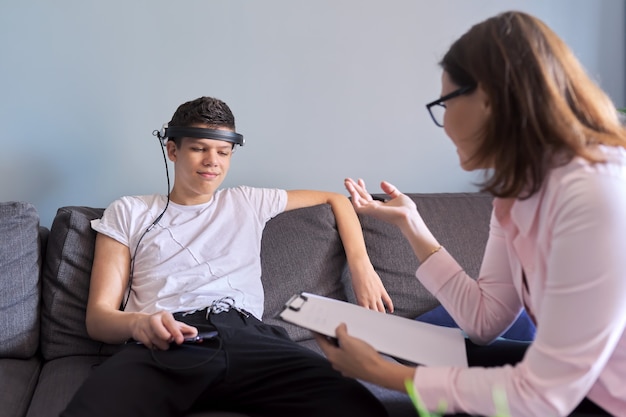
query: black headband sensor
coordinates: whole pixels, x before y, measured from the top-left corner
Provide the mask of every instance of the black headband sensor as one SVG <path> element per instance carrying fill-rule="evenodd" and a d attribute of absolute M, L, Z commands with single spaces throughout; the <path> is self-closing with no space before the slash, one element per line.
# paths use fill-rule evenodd
<path fill-rule="evenodd" d="M 168 126 L 166 123 L 161 130 L 156 132 L 157 135 L 164 145 L 169 138 L 186 137 L 206 139 L 213 139 L 225 141 L 241 146 L 245 145 L 245 141 L 243 135 L 229 130 L 191 127 L 173 126 Z"/>

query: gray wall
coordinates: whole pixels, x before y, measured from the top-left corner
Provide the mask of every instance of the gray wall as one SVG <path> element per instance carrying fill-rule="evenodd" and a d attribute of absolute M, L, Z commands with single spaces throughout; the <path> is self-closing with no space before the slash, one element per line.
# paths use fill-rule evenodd
<path fill-rule="evenodd" d="M 158 143 L 151 133 L 170 118 L 178 104 L 205 94 L 224 99 L 236 114 L 238 130 L 245 135 L 248 144 L 236 152 L 226 186 L 242 184 L 288 188 L 312 188 L 343 192 L 343 177 L 363 177 L 374 191 L 382 178 L 393 182 L 406 192 L 449 192 L 475 190 L 476 175 L 460 170 L 453 145 L 430 119 L 423 105 L 440 94 L 440 71 L 436 64 L 451 42 L 473 24 L 500 11 L 517 8 L 538 15 L 566 40 L 591 74 L 621 107 L 625 104 L 625 1 L 619 0 L 441 0 L 435 1 L 383 0 L 143 0 L 129 1 L 47 0 L 15 1 L 2 0 L 0 7 L 0 117 L 2 148 L 0 155 L 0 200 L 26 200 L 35 204 L 45 225 L 49 226 L 58 206 L 86 205 L 103 207 L 120 195 L 166 192 L 164 165 Z"/>

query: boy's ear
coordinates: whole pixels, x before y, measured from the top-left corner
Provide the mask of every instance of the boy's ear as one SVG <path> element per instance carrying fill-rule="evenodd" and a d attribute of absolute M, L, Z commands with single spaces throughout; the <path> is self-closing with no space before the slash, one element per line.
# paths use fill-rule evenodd
<path fill-rule="evenodd" d="M 177 154 L 177 148 L 175 142 L 169 139 L 166 143 L 166 148 L 168 157 L 172 162 L 176 162 Z"/>

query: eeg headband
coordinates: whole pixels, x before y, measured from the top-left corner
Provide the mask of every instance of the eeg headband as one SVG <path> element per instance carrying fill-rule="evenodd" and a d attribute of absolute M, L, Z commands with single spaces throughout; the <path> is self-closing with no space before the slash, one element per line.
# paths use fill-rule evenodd
<path fill-rule="evenodd" d="M 243 135 L 232 131 L 219 129 L 213 129 L 192 127 L 172 126 L 165 124 L 161 130 L 156 132 L 156 136 L 161 140 L 164 146 L 168 138 L 184 137 L 188 137 L 206 139 L 213 139 L 225 141 L 241 146 L 245 145 L 245 141 Z"/>

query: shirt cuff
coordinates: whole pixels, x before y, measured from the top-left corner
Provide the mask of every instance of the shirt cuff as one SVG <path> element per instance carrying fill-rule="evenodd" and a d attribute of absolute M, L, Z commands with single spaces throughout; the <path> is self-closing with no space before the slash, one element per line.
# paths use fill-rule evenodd
<path fill-rule="evenodd" d="M 446 388 L 451 385 L 452 372 L 452 368 L 417 366 L 413 382 L 416 393 L 416 397 L 429 412 L 440 412 L 443 414 L 448 414 L 454 411 L 452 404 L 449 404 L 451 397 Z"/>

